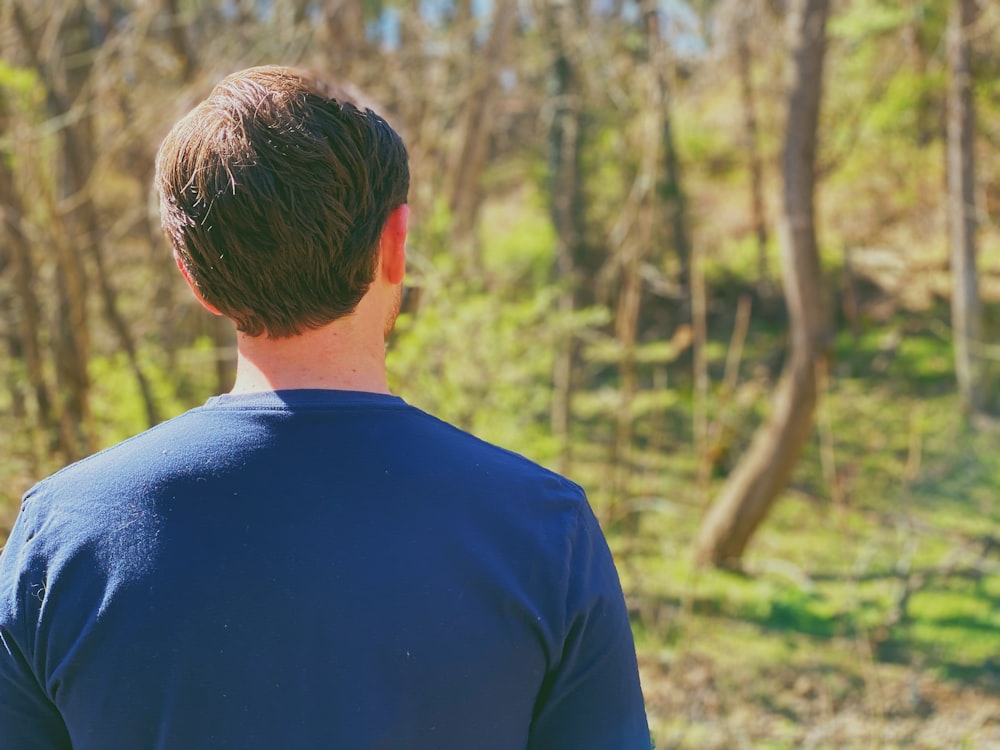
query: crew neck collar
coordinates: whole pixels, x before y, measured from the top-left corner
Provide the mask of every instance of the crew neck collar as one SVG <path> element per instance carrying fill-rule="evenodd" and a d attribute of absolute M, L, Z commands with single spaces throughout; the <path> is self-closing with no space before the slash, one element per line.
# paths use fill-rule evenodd
<path fill-rule="evenodd" d="M 369 406 L 402 406 L 406 403 L 396 395 L 361 391 L 322 389 L 288 389 L 283 390 L 241 393 L 227 393 L 214 396 L 208 399 L 204 406 L 208 408 L 255 408 Z"/>

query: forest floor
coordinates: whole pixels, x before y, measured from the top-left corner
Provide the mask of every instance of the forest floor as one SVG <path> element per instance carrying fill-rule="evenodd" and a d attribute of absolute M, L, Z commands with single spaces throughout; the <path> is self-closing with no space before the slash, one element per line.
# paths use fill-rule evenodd
<path fill-rule="evenodd" d="M 924 526 L 916 538 L 877 514 L 842 511 L 827 514 L 817 500 L 795 492 L 784 498 L 748 555 L 745 574 L 695 570 L 688 562 L 687 546 L 653 545 L 649 533 L 622 558 L 621 570 L 636 634 L 641 674 L 651 726 L 658 750 L 669 748 L 853 748 L 1000 749 L 1000 573 L 997 550 L 952 530 Z M 687 525 L 674 516 L 670 525 Z M 995 517 L 987 524 L 997 533 Z"/>
<path fill-rule="evenodd" d="M 842 320 L 814 434 L 788 488 L 750 544 L 741 574 L 694 568 L 690 546 L 704 511 L 764 415 L 775 368 L 745 367 L 736 391 L 720 397 L 708 415 L 718 437 L 731 443 L 712 467 L 712 479 L 699 488 L 688 412 L 670 426 L 682 438 L 670 449 L 634 458 L 640 466 L 623 509 L 598 496 L 597 505 L 618 561 L 634 627 L 650 723 L 657 748 L 837 748 L 1000 749 L 1000 428 L 994 418 L 967 425 L 954 395 L 946 306 L 935 289 L 908 305 L 873 287 L 854 327 Z M 747 362 L 776 361 L 773 351 L 781 346 L 779 326 L 764 321 L 747 336 Z M 987 320 L 997 320 L 997 299 L 987 299 Z M 993 384 L 999 383 L 997 363 L 990 363 Z M 1000 389 L 992 387 L 993 411 Z"/>
<path fill-rule="evenodd" d="M 908 666 L 869 662 L 860 676 L 848 671 L 817 668 L 810 670 L 779 664 L 735 675 L 728 658 L 706 656 L 695 649 L 678 659 L 665 661 L 648 652 L 640 654 L 640 669 L 657 750 L 672 748 L 936 748 L 1000 748 L 1000 697 L 992 690 L 941 680 Z M 829 644 L 850 652 L 858 645 L 848 641 Z"/>
<path fill-rule="evenodd" d="M 840 507 L 816 493 L 805 470 L 754 539 L 742 573 L 698 570 L 690 563 L 690 545 L 701 509 L 694 503 L 647 496 L 639 532 L 629 540 L 611 533 L 633 621 L 648 712 L 657 748 L 1000 748 L 1000 505 L 995 498 L 1000 489 L 995 447 L 1000 434 L 957 434 L 943 428 L 939 434 L 925 436 L 922 466 L 890 493 L 891 478 L 877 482 L 875 462 L 857 472 L 856 485 Z M 904 450 L 895 463 L 908 463 Z"/>

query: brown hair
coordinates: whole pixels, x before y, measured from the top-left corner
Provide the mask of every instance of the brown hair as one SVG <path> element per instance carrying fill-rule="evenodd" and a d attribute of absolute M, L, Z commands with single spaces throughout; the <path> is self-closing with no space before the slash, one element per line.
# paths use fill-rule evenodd
<path fill-rule="evenodd" d="M 344 91 L 299 70 L 269 66 L 248 69 L 223 79 L 202 103 L 175 125 L 157 154 L 155 184 L 160 197 L 162 227 L 200 295 L 249 335 L 282 338 L 316 328 L 353 311 L 375 276 L 378 240 L 389 213 L 407 201 L 409 174 L 406 150 L 399 135 L 370 108 L 360 109 Z"/>

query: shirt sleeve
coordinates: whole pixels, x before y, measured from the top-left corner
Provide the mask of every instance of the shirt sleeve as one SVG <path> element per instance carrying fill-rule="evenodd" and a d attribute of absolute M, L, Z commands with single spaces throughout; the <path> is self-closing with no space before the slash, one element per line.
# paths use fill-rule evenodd
<path fill-rule="evenodd" d="M 527 750 L 649 750 L 651 743 L 639 679 L 633 637 L 616 569 L 605 539 L 589 506 L 583 502 L 569 560 L 566 627 L 561 658 L 545 679 L 535 708 Z"/>
<path fill-rule="evenodd" d="M 57 709 L 44 692 L 32 668 L 29 655 L 25 653 L 25 637 L 31 630 L 29 612 L 38 611 L 29 606 L 31 592 L 24 590 L 27 578 L 25 546 L 28 542 L 26 529 L 27 525 L 23 512 L 12 530 L 7 546 L 0 553 L 0 750 L 71 750 L 71 743 L 64 723 Z"/>
<path fill-rule="evenodd" d="M 55 706 L 49 701 L 40 688 L 26 661 L 13 644 L 10 634 L 0 628 L 0 748 L 14 750 L 71 750 L 71 745 L 64 723 Z"/>

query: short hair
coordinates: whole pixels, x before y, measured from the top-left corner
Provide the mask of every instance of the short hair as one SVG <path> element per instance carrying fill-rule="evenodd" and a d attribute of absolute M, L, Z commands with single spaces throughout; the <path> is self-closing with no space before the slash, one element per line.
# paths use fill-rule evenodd
<path fill-rule="evenodd" d="M 161 222 L 176 254 L 202 298 L 235 322 L 237 329 L 253 336 L 290 337 L 352 313 L 375 276 L 379 236 L 391 211 L 408 201 L 409 173 L 406 149 L 399 135 L 379 116 L 341 88 L 303 71 L 275 66 L 250 68 L 223 79 L 206 99 L 175 125 L 157 154 L 155 184 L 160 198 Z"/>

